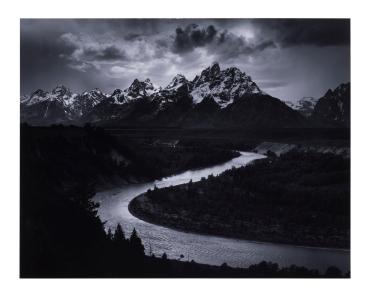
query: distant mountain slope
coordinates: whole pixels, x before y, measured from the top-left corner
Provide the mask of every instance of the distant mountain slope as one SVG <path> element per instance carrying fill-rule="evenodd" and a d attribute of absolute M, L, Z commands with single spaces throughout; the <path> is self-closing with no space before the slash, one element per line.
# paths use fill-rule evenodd
<path fill-rule="evenodd" d="M 340 126 L 349 127 L 350 123 L 350 82 L 345 84 L 340 84 L 333 92 L 330 88 L 327 92 L 323 97 L 319 99 L 313 111 L 311 118 L 317 125 Z"/>
<path fill-rule="evenodd" d="M 248 96 L 244 96 L 237 100 L 226 108 L 223 111 L 220 115 L 220 120 L 216 121 L 219 123 L 237 127 L 240 126 L 257 128 L 262 127 L 272 128 L 277 127 L 303 127 L 308 125 L 306 119 L 296 111 L 288 107 L 280 100 L 268 95 L 252 95 Z"/>

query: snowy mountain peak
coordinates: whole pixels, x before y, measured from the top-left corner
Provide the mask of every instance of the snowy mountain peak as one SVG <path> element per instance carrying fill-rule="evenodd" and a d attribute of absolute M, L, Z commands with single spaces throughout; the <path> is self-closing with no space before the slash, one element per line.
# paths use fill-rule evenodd
<path fill-rule="evenodd" d="M 111 95 L 110 98 L 114 99 L 113 100 L 112 102 L 116 104 L 121 104 L 126 103 L 126 100 L 124 95 L 124 91 L 120 89 L 115 89 Z"/>
<path fill-rule="evenodd" d="M 165 88 L 165 90 L 175 90 L 184 85 L 190 84 L 189 83 L 189 82 L 184 75 L 180 74 L 177 74 L 172 80 L 169 85 L 168 84 Z"/>
<path fill-rule="evenodd" d="M 66 95 L 70 95 L 71 93 L 71 92 L 68 88 L 63 85 L 59 85 L 53 89 L 52 92 L 53 95 L 63 96 Z"/>
<path fill-rule="evenodd" d="M 157 91 L 150 80 L 151 79 L 147 79 L 143 81 L 139 81 L 138 79 L 135 79 L 128 89 L 124 90 L 124 94 L 127 100 L 130 101 L 138 98 L 142 98 L 147 97 L 151 95 L 155 92 Z"/>
<path fill-rule="evenodd" d="M 28 101 L 30 97 L 27 95 L 21 95 L 20 99 L 20 103 L 22 104 Z"/>
<path fill-rule="evenodd" d="M 201 72 L 200 76 L 196 76 L 193 82 L 196 85 L 194 86 L 198 86 L 204 83 L 209 82 L 215 79 L 220 73 L 220 67 L 218 63 L 213 63 L 213 64 L 205 69 Z"/>
<path fill-rule="evenodd" d="M 102 92 L 99 88 L 95 88 L 91 90 L 90 93 L 96 95 L 101 95 L 102 93 Z"/>
<path fill-rule="evenodd" d="M 37 90 L 33 92 L 28 100 L 22 102 L 28 105 L 32 105 L 37 103 L 42 102 L 48 99 L 49 93 L 41 89 L 37 89 Z"/>
<path fill-rule="evenodd" d="M 115 96 L 120 95 L 123 93 L 123 90 L 119 89 L 115 89 L 112 94 L 111 96 Z"/>
<path fill-rule="evenodd" d="M 31 98 L 35 96 L 46 96 L 47 92 L 41 89 L 38 89 L 31 94 Z"/>
<path fill-rule="evenodd" d="M 220 74 L 220 67 L 218 63 L 219 62 L 217 62 L 213 63 L 210 67 L 210 74 L 214 76 L 218 74 L 219 72 Z"/>
<path fill-rule="evenodd" d="M 252 81 L 251 77 L 247 75 L 239 69 L 235 67 L 231 67 L 221 71 L 218 63 L 214 63 L 214 64 L 202 71 L 200 76 L 196 76 L 192 83 L 192 87 L 191 94 L 195 103 L 199 103 L 208 95 L 212 96 L 217 104 L 223 108 L 232 103 L 236 99 L 247 94 L 253 95 L 254 94 L 263 94 L 255 82 Z"/>
<path fill-rule="evenodd" d="M 86 91 L 81 95 L 81 99 L 87 101 L 85 100 L 91 101 L 95 105 L 103 100 L 108 96 L 100 90 L 101 89 L 95 88 L 86 93 Z"/>
<path fill-rule="evenodd" d="M 48 99 L 50 101 L 56 101 L 66 106 L 69 106 L 74 104 L 75 103 L 75 99 L 79 96 L 78 95 L 73 93 L 66 87 L 62 85 L 59 85 L 53 89 Z"/>

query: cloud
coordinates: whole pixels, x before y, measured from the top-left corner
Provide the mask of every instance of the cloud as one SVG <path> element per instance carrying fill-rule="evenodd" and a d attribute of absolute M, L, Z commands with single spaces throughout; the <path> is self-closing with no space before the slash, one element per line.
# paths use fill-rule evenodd
<path fill-rule="evenodd" d="M 201 28 L 196 24 L 190 24 L 184 28 L 178 27 L 175 31 L 175 37 L 173 47 L 174 52 L 180 53 L 190 51 L 197 47 L 201 47 L 212 42 L 216 36 L 217 32 L 214 26 L 210 25 L 206 28 Z"/>
<path fill-rule="evenodd" d="M 265 50 L 269 48 L 275 48 L 276 46 L 273 40 L 249 40 L 244 36 L 236 34 L 226 29 L 222 30 L 216 29 L 216 27 L 212 25 L 201 27 L 196 24 L 190 24 L 185 27 L 176 27 L 172 49 L 174 53 L 181 54 L 187 53 L 193 51 L 197 48 L 205 47 L 209 52 L 209 53 L 214 55 L 221 60 L 234 58 L 240 55 L 251 55 Z"/>
<path fill-rule="evenodd" d="M 103 61 L 120 60 L 125 59 L 125 55 L 123 51 L 115 46 L 113 45 L 109 45 L 109 46 L 101 48 L 102 47 L 93 47 L 85 48 L 84 50 L 84 54 L 86 58 L 93 60 Z"/>
<path fill-rule="evenodd" d="M 124 36 L 124 39 L 127 41 L 131 41 L 135 40 L 143 38 L 142 37 L 142 35 L 141 34 L 133 33 L 128 33 L 128 34 Z"/>
<path fill-rule="evenodd" d="M 276 19 L 272 19 L 270 20 L 254 20 L 254 24 L 262 28 L 262 34 L 272 35 L 276 42 L 285 47 L 301 45 L 310 45 L 322 47 L 327 46 L 341 46 L 350 44 L 350 19 L 282 19 L 284 20 Z"/>
<path fill-rule="evenodd" d="M 84 72 L 88 69 L 93 67 L 99 69 L 102 63 L 110 63 L 116 61 L 121 61 L 126 59 L 126 55 L 124 50 L 115 44 L 111 44 L 103 42 L 98 42 L 92 39 L 87 36 L 79 36 L 72 33 L 65 33 L 60 36 L 59 40 L 64 46 L 66 52 L 59 55 L 60 58 L 66 59 L 71 63 L 67 64 L 73 69 L 78 70 Z"/>

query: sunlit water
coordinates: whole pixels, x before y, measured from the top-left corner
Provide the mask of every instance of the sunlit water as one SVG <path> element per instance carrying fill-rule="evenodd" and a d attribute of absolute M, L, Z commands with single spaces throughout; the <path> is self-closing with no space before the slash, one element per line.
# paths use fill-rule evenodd
<path fill-rule="evenodd" d="M 135 227 L 143 241 L 147 254 L 151 250 L 155 255 L 160 256 L 165 252 L 169 258 L 178 258 L 183 254 L 185 260 L 193 260 L 200 263 L 219 265 L 225 262 L 229 265 L 235 267 L 247 267 L 251 264 L 259 263 L 264 260 L 278 263 L 281 266 L 288 266 L 293 264 L 310 268 L 315 268 L 323 271 L 329 266 L 334 265 L 345 271 L 349 270 L 350 252 L 342 250 L 303 247 L 280 244 L 253 242 L 251 241 L 190 233 L 175 230 L 145 222 L 131 215 L 128 209 L 128 204 L 133 198 L 155 186 L 159 188 L 187 183 L 191 180 L 195 182 L 212 174 L 216 176 L 228 169 L 245 165 L 256 159 L 265 157 L 255 153 L 241 152 L 242 155 L 223 164 L 197 170 L 192 170 L 157 181 L 141 184 L 126 185 L 116 189 L 100 192 L 93 198 L 100 203 L 99 215 L 106 224 L 106 228 L 114 228 L 120 222 L 127 236 L 131 233 L 132 229 Z"/>

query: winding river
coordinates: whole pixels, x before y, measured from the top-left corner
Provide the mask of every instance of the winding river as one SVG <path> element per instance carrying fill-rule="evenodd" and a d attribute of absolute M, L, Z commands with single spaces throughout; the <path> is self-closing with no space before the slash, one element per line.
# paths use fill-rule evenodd
<path fill-rule="evenodd" d="M 346 272 L 350 265 L 350 252 L 346 250 L 317 248 L 270 243 L 256 242 L 251 241 L 184 232 L 145 222 L 131 215 L 128 209 L 129 202 L 138 195 L 155 186 L 159 188 L 187 183 L 192 179 L 195 182 L 212 174 L 216 176 L 228 169 L 245 165 L 256 159 L 264 158 L 265 156 L 256 153 L 242 152 L 240 156 L 223 164 L 196 170 L 190 170 L 183 173 L 152 182 L 140 184 L 125 185 L 117 189 L 103 191 L 96 194 L 94 200 L 100 203 L 98 214 L 102 220 L 106 222 L 106 227 L 114 229 L 117 223 L 121 223 L 127 237 L 135 227 L 143 241 L 147 253 L 152 252 L 158 257 L 165 252 L 169 258 L 177 259 L 183 254 L 185 260 L 193 260 L 200 263 L 215 265 L 220 265 L 225 262 L 229 265 L 235 267 L 247 267 L 252 264 L 258 263 L 264 260 L 278 263 L 281 266 L 298 265 L 325 271 L 328 266 L 334 265 Z"/>

